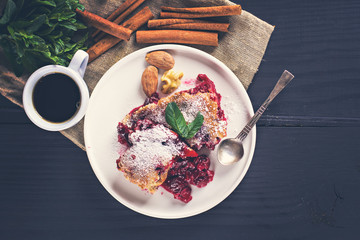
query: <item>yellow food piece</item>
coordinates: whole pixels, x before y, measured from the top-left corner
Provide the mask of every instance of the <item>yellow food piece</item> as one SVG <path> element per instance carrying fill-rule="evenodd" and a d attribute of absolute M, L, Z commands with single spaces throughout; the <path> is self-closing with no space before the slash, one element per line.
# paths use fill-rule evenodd
<path fill-rule="evenodd" d="M 166 94 L 168 94 L 174 91 L 179 87 L 181 83 L 181 79 L 183 76 L 183 72 L 179 71 L 180 72 L 175 72 L 175 71 L 171 69 L 167 71 L 166 71 L 161 78 L 161 81 L 163 84 L 161 88 L 161 91 Z"/>

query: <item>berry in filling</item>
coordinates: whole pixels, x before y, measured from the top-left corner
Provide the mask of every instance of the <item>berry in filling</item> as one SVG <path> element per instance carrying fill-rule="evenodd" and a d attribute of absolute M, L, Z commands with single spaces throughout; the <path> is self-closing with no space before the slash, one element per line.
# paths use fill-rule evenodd
<path fill-rule="evenodd" d="M 189 157 L 183 158 L 177 157 L 172 164 L 168 172 L 165 182 L 161 185 L 164 189 L 173 194 L 175 199 L 178 199 L 186 203 L 192 199 L 191 192 L 191 186 L 189 185 L 194 185 L 200 188 L 205 187 L 208 183 L 212 181 L 214 176 L 214 171 L 209 170 L 210 164 L 210 160 L 206 155 L 202 155 L 195 157 Z"/>

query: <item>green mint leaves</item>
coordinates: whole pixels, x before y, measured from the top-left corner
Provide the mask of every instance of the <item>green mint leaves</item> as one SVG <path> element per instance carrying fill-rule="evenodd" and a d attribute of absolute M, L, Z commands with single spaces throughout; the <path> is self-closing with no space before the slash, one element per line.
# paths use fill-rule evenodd
<path fill-rule="evenodd" d="M 191 123 L 187 124 L 185 120 L 183 115 L 175 102 L 172 102 L 167 105 L 165 112 L 165 117 L 166 121 L 173 129 L 176 132 L 182 137 L 186 139 L 192 138 L 198 132 L 202 125 L 204 120 L 204 118 L 200 112 L 198 112 L 196 117 Z"/>
<path fill-rule="evenodd" d="M 19 76 L 26 72 L 30 73 L 40 67 L 49 64 L 57 64 L 67 66 L 75 52 L 79 49 L 86 50 L 87 30 L 77 33 L 78 31 L 87 28 L 84 24 L 77 19 L 75 10 L 78 8 L 83 9 L 84 7 L 79 2 L 79 0 L 8 0 L 3 13 L 0 17 L 0 44 L 7 59 L 16 75 Z"/>

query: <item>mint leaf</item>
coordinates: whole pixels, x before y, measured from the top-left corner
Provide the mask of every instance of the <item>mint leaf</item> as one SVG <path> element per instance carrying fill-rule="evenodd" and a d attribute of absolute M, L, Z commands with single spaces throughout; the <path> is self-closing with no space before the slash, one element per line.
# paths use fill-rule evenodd
<path fill-rule="evenodd" d="M 195 135 L 200 129 L 203 123 L 204 119 L 203 115 L 199 112 L 197 114 L 196 118 L 190 123 L 188 125 L 189 130 L 188 131 L 187 139 L 190 138 L 194 137 Z"/>
<path fill-rule="evenodd" d="M 172 102 L 168 104 L 165 111 L 165 117 L 166 121 L 180 136 L 185 138 L 187 136 L 188 128 L 186 124 L 186 122 L 180 110 L 176 104 L 175 102 Z"/>
<path fill-rule="evenodd" d="M 48 17 L 44 14 L 37 16 L 36 18 L 29 22 L 32 24 L 30 26 L 26 28 L 26 33 L 27 31 L 30 35 L 31 34 L 36 31 L 40 29 L 42 25 L 46 22 L 47 18 Z"/>
<path fill-rule="evenodd" d="M 38 0 L 36 0 L 32 2 L 32 6 L 46 5 L 47 6 L 56 7 L 56 3 L 53 1 L 52 0 L 48 1 Z"/>
<path fill-rule="evenodd" d="M 165 110 L 165 117 L 166 121 L 173 129 L 176 132 L 182 137 L 186 139 L 192 138 L 198 131 L 201 127 L 203 123 L 204 119 L 204 118 L 200 112 L 198 112 L 196 117 L 193 122 L 192 122 L 187 125 L 183 115 L 175 102 L 170 102 L 167 106 Z"/>
<path fill-rule="evenodd" d="M 16 10 L 16 5 L 12 0 L 8 0 L 8 1 L 5 8 L 3 16 L 0 19 L 0 25 L 3 25 L 9 23 L 11 19 Z"/>

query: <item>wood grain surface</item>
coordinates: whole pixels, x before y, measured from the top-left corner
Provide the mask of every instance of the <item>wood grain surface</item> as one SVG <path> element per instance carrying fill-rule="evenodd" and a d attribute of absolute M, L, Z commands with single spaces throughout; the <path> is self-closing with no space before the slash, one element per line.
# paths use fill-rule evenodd
<path fill-rule="evenodd" d="M 248 91 L 255 110 L 260 106 L 271 90 L 284 69 L 291 71 L 296 77 L 285 90 L 275 99 L 258 124 L 256 149 L 252 164 L 243 181 L 225 201 L 207 212 L 190 218 L 175 220 L 164 220 L 147 217 L 130 210 L 113 199 L 100 184 L 91 168 L 85 153 L 59 133 L 44 131 L 31 124 L 21 108 L 0 96 L 0 239 L 358 239 L 360 232 L 360 154 L 359 150 L 360 122 L 360 1 L 354 0 L 341 1 L 327 0 L 246 0 L 233 2 L 241 4 L 243 9 L 276 26 L 262 63 Z"/>

